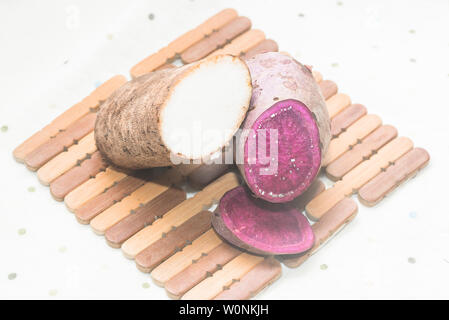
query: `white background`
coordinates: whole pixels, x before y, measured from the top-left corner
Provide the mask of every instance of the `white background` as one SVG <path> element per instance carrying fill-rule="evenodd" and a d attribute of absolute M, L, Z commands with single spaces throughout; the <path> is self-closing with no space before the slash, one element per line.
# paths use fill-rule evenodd
<path fill-rule="evenodd" d="M 353 101 L 365 104 L 370 112 L 380 115 L 385 123 L 395 125 L 401 135 L 411 137 L 416 146 L 426 147 L 432 157 L 430 165 L 375 208 L 360 207 L 358 217 L 330 243 L 298 269 L 284 269 L 281 279 L 257 297 L 268 299 L 356 298 L 449 298 L 449 217 L 447 184 L 449 147 L 449 0 L 417 1 L 311 1 L 215 1 L 207 0 L 85 1 L 65 0 L 39 1 L 1 0 L 0 6 L 0 127 L 8 126 L 0 132 L 0 298 L 111 298 L 166 299 L 165 291 L 153 284 L 149 275 L 138 271 L 133 262 L 123 257 L 120 251 L 107 246 L 103 238 L 95 235 L 88 226 L 80 225 L 64 206 L 51 198 L 48 188 L 40 185 L 35 175 L 12 159 L 12 149 L 111 76 L 119 73 L 127 75 L 131 66 L 225 7 L 234 7 L 279 44 L 281 50 L 287 51 L 303 62 L 312 65 L 327 78 L 337 81 L 341 91 L 350 94 Z M 17 274 L 14 280 L 7 279 L 11 273 Z M 18 230 L 25 228 L 27 233 L 19 235 Z"/>

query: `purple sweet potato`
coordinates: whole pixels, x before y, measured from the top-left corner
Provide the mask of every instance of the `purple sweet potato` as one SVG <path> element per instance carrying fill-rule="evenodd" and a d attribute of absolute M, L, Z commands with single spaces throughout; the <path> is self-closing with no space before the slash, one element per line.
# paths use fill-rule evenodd
<path fill-rule="evenodd" d="M 237 163 L 242 174 L 248 186 L 255 196 L 274 203 L 290 201 L 304 192 L 313 182 L 319 171 L 331 138 L 330 129 L 330 121 L 325 102 L 309 68 L 301 64 L 289 56 L 275 52 L 270 52 L 255 56 L 247 61 L 251 75 L 253 88 L 250 109 L 243 124 L 243 133 L 238 140 L 238 149 L 241 158 Z M 261 153 L 261 143 L 265 146 Z M 276 156 L 271 155 L 275 149 Z"/>
<path fill-rule="evenodd" d="M 296 254 L 304 252 L 310 249 L 314 243 L 314 234 L 310 225 L 306 217 L 298 210 L 290 204 L 284 203 L 270 203 L 252 196 L 247 188 L 240 186 L 227 192 L 221 199 L 212 219 L 212 224 L 216 232 L 227 241 L 236 246 L 253 253 L 268 255 L 277 255 Z"/>

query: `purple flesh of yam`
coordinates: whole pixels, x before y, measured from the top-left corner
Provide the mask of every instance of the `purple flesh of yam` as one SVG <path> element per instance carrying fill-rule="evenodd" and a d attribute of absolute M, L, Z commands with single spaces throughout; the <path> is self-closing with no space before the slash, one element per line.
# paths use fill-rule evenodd
<path fill-rule="evenodd" d="M 237 141 L 238 158 L 237 165 L 245 181 L 255 196 L 274 203 L 289 202 L 306 191 L 316 177 L 320 169 L 321 163 L 327 151 L 331 139 L 329 115 L 325 101 L 317 84 L 309 68 L 287 55 L 276 52 L 270 52 L 257 55 L 246 61 L 250 71 L 253 87 L 250 108 L 242 125 L 242 134 Z M 276 135 L 276 131 L 268 132 L 264 130 L 256 132 L 260 129 L 277 129 L 277 145 L 278 156 L 272 157 L 274 149 L 264 148 L 264 137 L 274 146 L 276 139 L 268 139 Z M 263 144 L 257 141 L 260 137 Z M 262 150 L 257 150 L 261 144 Z"/>
<path fill-rule="evenodd" d="M 251 127 L 258 139 L 247 139 L 244 150 L 244 172 L 247 184 L 251 190 L 256 196 L 271 202 L 287 202 L 302 194 L 312 183 L 319 171 L 321 164 L 321 154 L 319 130 L 312 113 L 304 104 L 297 100 L 287 99 L 276 103 L 260 115 Z M 276 141 L 270 139 L 270 130 L 277 130 L 277 168 L 276 172 L 269 172 L 274 165 L 265 159 L 259 159 L 259 143 L 265 141 L 266 145 L 265 150 L 270 150 L 270 142 Z M 254 143 L 256 152 L 249 152 L 250 148 L 254 148 Z M 253 147 L 249 146 L 252 142 Z"/>
<path fill-rule="evenodd" d="M 260 199 L 254 198 L 245 187 L 240 186 L 229 191 L 222 197 L 212 220 L 213 227 L 217 233 L 232 244 L 243 249 L 256 254 L 273 255 L 298 254 L 308 250 L 314 245 L 314 233 L 306 217 L 298 210 L 287 204 L 281 204 L 269 203 Z"/>

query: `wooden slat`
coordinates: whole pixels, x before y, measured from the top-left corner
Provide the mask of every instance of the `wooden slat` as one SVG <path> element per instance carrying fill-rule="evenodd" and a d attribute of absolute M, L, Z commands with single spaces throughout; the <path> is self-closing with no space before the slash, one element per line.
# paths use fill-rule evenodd
<path fill-rule="evenodd" d="M 154 70 L 156 71 L 165 69 L 169 69 L 176 68 L 176 66 L 175 65 L 170 63 L 167 63 L 161 66 Z"/>
<path fill-rule="evenodd" d="M 334 138 L 339 135 L 347 129 L 351 125 L 359 119 L 367 114 L 367 109 L 363 105 L 359 104 L 352 104 L 346 108 L 334 117 L 331 121 L 331 133 Z"/>
<path fill-rule="evenodd" d="M 132 213 L 142 204 L 142 205 L 150 201 L 168 189 L 170 186 L 150 182 L 146 182 L 145 184 L 134 191 L 132 193 L 99 214 L 90 221 L 90 224 L 95 233 L 102 235 L 107 229 Z"/>
<path fill-rule="evenodd" d="M 352 147 L 377 128 L 382 124 L 381 118 L 376 115 L 367 115 L 356 121 L 353 125 L 352 125 L 343 133 L 336 138 L 331 140 L 326 154 L 323 161 L 323 166 L 326 166 L 330 163 L 335 160 Z"/>
<path fill-rule="evenodd" d="M 79 141 L 79 143 L 68 148 L 68 151 L 61 153 L 48 162 L 37 171 L 37 175 L 41 183 L 45 185 L 49 185 L 52 181 L 76 165 L 78 161 L 86 158 L 86 156 L 91 155 L 97 150 L 94 136 L 94 132 L 92 132 L 86 136 Z"/>
<path fill-rule="evenodd" d="M 415 148 L 407 153 L 397 160 L 396 160 L 394 164 L 387 168 L 385 172 L 382 172 L 362 187 L 359 191 L 359 200 L 364 204 L 368 206 L 372 206 L 376 204 L 380 201 L 402 183 L 415 175 L 419 170 L 423 168 L 428 164 L 430 157 L 427 151 L 421 148 Z"/>
<path fill-rule="evenodd" d="M 326 103 L 328 110 L 330 118 L 336 117 L 335 116 L 344 109 L 351 104 L 351 100 L 349 96 L 343 93 L 337 93 L 326 101 Z"/>
<path fill-rule="evenodd" d="M 173 183 L 168 175 L 164 175 L 154 181 L 149 181 L 134 191 L 132 193 L 99 214 L 90 221 L 91 228 L 98 234 L 102 235 L 107 229 L 135 211 L 140 205 L 143 205 L 150 201 L 171 187 Z"/>
<path fill-rule="evenodd" d="M 115 248 L 119 248 L 123 242 L 148 225 L 152 224 L 156 219 L 161 217 L 170 210 L 178 205 L 186 199 L 186 194 L 183 190 L 175 188 L 171 188 L 158 196 L 141 207 L 138 208 L 135 213 L 126 217 L 110 228 L 105 233 L 105 237 L 109 245 Z"/>
<path fill-rule="evenodd" d="M 260 30 L 256 29 L 252 29 L 242 34 L 236 38 L 230 43 L 223 48 L 212 53 L 211 55 L 225 54 L 229 54 L 239 56 L 250 50 L 250 49 L 254 47 L 264 40 L 265 40 L 265 34 Z"/>
<path fill-rule="evenodd" d="M 116 182 L 104 192 L 99 194 L 85 203 L 79 207 L 74 212 L 76 216 L 78 221 L 83 224 L 87 224 L 94 218 L 99 214 L 117 202 L 121 201 L 122 199 L 130 194 L 143 185 L 147 181 L 143 178 L 140 178 L 132 176 L 126 176 L 117 182 Z"/>
<path fill-rule="evenodd" d="M 273 258 L 266 258 L 236 282 L 231 285 L 229 289 L 225 290 L 215 297 L 214 300 L 245 300 L 253 297 L 266 287 L 278 279 L 282 273 L 282 269 L 280 263 Z"/>
<path fill-rule="evenodd" d="M 217 236 L 213 229 L 211 229 L 192 242 L 192 245 L 188 246 L 165 261 L 157 267 L 151 272 L 151 276 L 156 284 L 161 286 L 177 274 L 192 264 L 193 261 L 198 259 L 204 255 L 206 255 L 221 244 L 222 240 Z"/>
<path fill-rule="evenodd" d="M 312 74 L 315 80 L 318 84 L 323 80 L 323 77 L 321 73 L 315 70 L 312 70 Z"/>
<path fill-rule="evenodd" d="M 177 274 L 165 283 L 165 288 L 169 296 L 175 299 L 179 299 L 183 295 L 189 290 L 202 281 L 207 278 L 208 275 L 212 274 L 218 270 L 242 252 L 240 250 L 225 243 L 222 243 L 205 255 L 200 257 L 199 259 Z"/>
<path fill-rule="evenodd" d="M 186 50 L 181 54 L 181 60 L 185 63 L 191 63 L 195 61 L 199 60 L 205 57 L 214 51 L 221 48 L 228 43 L 237 36 L 251 28 L 251 22 L 248 18 L 244 17 L 238 17 L 232 20 L 228 23 L 220 28 L 218 31 L 214 32 L 209 36 L 204 38 Z"/>
<path fill-rule="evenodd" d="M 24 162 L 30 170 L 36 170 L 42 166 L 55 156 L 62 152 L 84 137 L 94 129 L 96 114 L 97 113 L 91 112 L 73 123 L 66 130 L 61 132 L 33 151 L 26 156 Z"/>
<path fill-rule="evenodd" d="M 248 50 L 242 57 L 245 59 L 249 59 L 258 54 L 269 52 L 277 52 L 279 48 L 278 47 L 277 43 L 273 40 L 269 39 L 265 39 L 257 44 L 257 45 Z"/>
<path fill-rule="evenodd" d="M 122 248 L 123 253 L 129 258 L 133 258 L 144 249 L 159 239 L 162 235 L 162 233 L 167 232 L 173 227 L 177 227 L 192 216 L 205 208 L 210 206 L 214 201 L 218 201 L 223 195 L 227 191 L 238 186 L 238 177 L 232 172 L 226 174 L 213 182 L 204 189 L 171 210 L 161 219 L 157 220 L 152 225 L 145 228 L 140 231 L 123 243 Z"/>
<path fill-rule="evenodd" d="M 161 263 L 177 251 L 181 249 L 194 240 L 199 236 L 211 228 L 211 211 L 201 211 L 183 223 L 178 227 L 166 233 L 158 240 L 138 254 L 135 258 L 136 264 L 139 270 L 143 272 L 150 272 L 155 267 Z"/>
<path fill-rule="evenodd" d="M 229 262 L 223 268 L 201 282 L 186 293 L 181 299 L 186 300 L 213 299 L 224 290 L 224 287 L 229 286 L 235 281 L 242 277 L 264 259 L 264 257 L 252 255 L 245 253 L 241 253 L 241 254 Z"/>
<path fill-rule="evenodd" d="M 85 203 L 103 192 L 110 187 L 115 183 L 126 177 L 126 174 L 108 167 L 105 171 L 99 173 L 92 179 L 90 179 L 69 193 L 64 199 L 64 201 L 68 209 L 73 212 L 80 207 Z"/>
<path fill-rule="evenodd" d="M 327 100 L 336 94 L 337 94 L 338 90 L 338 87 L 335 82 L 334 82 L 330 80 L 324 80 L 319 83 L 319 87 L 323 96 L 325 100 Z"/>
<path fill-rule="evenodd" d="M 52 137 L 57 135 L 60 131 L 65 129 L 74 122 L 88 113 L 93 109 L 97 108 L 101 102 L 102 102 L 119 87 L 126 82 L 126 77 L 119 75 L 110 79 L 97 88 L 87 97 L 67 110 L 42 129 L 29 138 L 14 150 L 13 154 L 16 160 L 20 162 L 23 162 L 26 156 L 34 150 L 46 142 Z"/>
<path fill-rule="evenodd" d="M 306 211 L 309 217 L 317 220 L 326 212 L 345 197 L 350 195 L 360 189 L 365 184 L 394 161 L 413 148 L 413 144 L 411 140 L 405 137 L 401 137 L 395 139 L 380 149 L 378 153 L 373 156 L 368 160 L 363 162 L 349 172 L 339 181 L 335 183 L 333 187 L 326 190 L 313 199 L 306 207 Z"/>
<path fill-rule="evenodd" d="M 304 262 L 312 255 L 318 251 L 331 237 L 337 233 L 351 221 L 353 220 L 357 213 L 358 209 L 356 202 L 349 198 L 344 198 L 322 216 L 319 221 L 313 224 L 312 227 L 315 237 L 315 244 L 309 251 L 302 255 L 283 256 L 282 260 L 285 265 L 292 268 L 295 268 L 299 266 Z"/>
<path fill-rule="evenodd" d="M 329 178 L 335 181 L 341 179 L 344 175 L 361 162 L 367 159 L 379 149 L 397 136 L 397 130 L 393 127 L 389 125 L 383 125 L 375 130 L 363 139 L 360 143 L 356 145 L 326 167 L 326 173 Z"/>
<path fill-rule="evenodd" d="M 178 54 L 180 54 L 185 50 L 205 37 L 237 17 L 237 12 L 233 9 L 225 9 L 210 18 L 194 29 L 182 35 L 165 47 L 141 61 L 132 68 L 130 72 L 132 77 L 134 78 L 150 72 L 163 65 L 169 60 L 173 58 Z"/>
<path fill-rule="evenodd" d="M 99 151 L 95 151 L 89 159 L 84 160 L 80 165 L 74 167 L 50 183 L 50 191 L 53 197 L 58 201 L 62 201 L 67 194 L 74 189 L 86 181 L 90 178 L 94 177 L 102 170 L 106 170 L 107 164 L 103 160 L 101 155 Z"/>

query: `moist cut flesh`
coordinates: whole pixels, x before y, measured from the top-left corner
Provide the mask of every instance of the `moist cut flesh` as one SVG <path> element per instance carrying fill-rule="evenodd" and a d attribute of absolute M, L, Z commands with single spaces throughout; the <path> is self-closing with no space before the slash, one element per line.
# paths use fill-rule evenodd
<path fill-rule="evenodd" d="M 277 171 L 270 174 L 262 174 L 268 172 L 273 163 L 260 160 L 256 151 L 256 162 L 251 164 L 250 150 L 253 139 L 248 139 L 245 145 L 244 166 L 246 180 L 251 190 L 262 198 L 272 202 L 282 202 L 290 200 L 304 192 L 313 181 L 319 170 L 321 161 L 321 156 L 319 132 L 312 114 L 306 106 L 297 100 L 290 99 L 281 101 L 275 104 L 261 115 L 254 124 L 252 128 L 258 137 L 256 141 L 255 149 L 259 151 L 259 142 L 266 143 L 266 150 L 270 150 L 270 143 L 277 142 Z M 277 141 L 271 141 L 270 134 L 273 130 L 277 131 Z M 264 129 L 266 136 L 258 134 Z"/>
<path fill-rule="evenodd" d="M 242 126 L 244 130 L 242 135 L 238 142 L 238 154 L 243 154 L 243 159 L 237 163 L 241 173 L 250 189 L 256 197 L 275 203 L 290 201 L 304 192 L 311 184 L 317 175 L 331 138 L 330 129 L 330 121 L 325 102 L 320 90 L 312 75 L 310 69 L 287 55 L 275 52 L 271 52 L 257 55 L 246 61 L 251 75 L 253 89 L 249 110 Z M 277 143 L 277 148 L 273 148 L 272 143 Z"/>
<path fill-rule="evenodd" d="M 296 254 L 304 252 L 311 248 L 314 243 L 314 235 L 310 225 L 306 217 L 298 210 L 288 204 L 279 204 L 269 203 L 260 199 L 254 198 L 245 187 L 240 186 L 227 192 L 221 199 L 217 209 L 214 214 L 212 222 L 214 228 L 218 234 L 231 243 L 250 252 L 258 254 L 273 255 Z"/>

